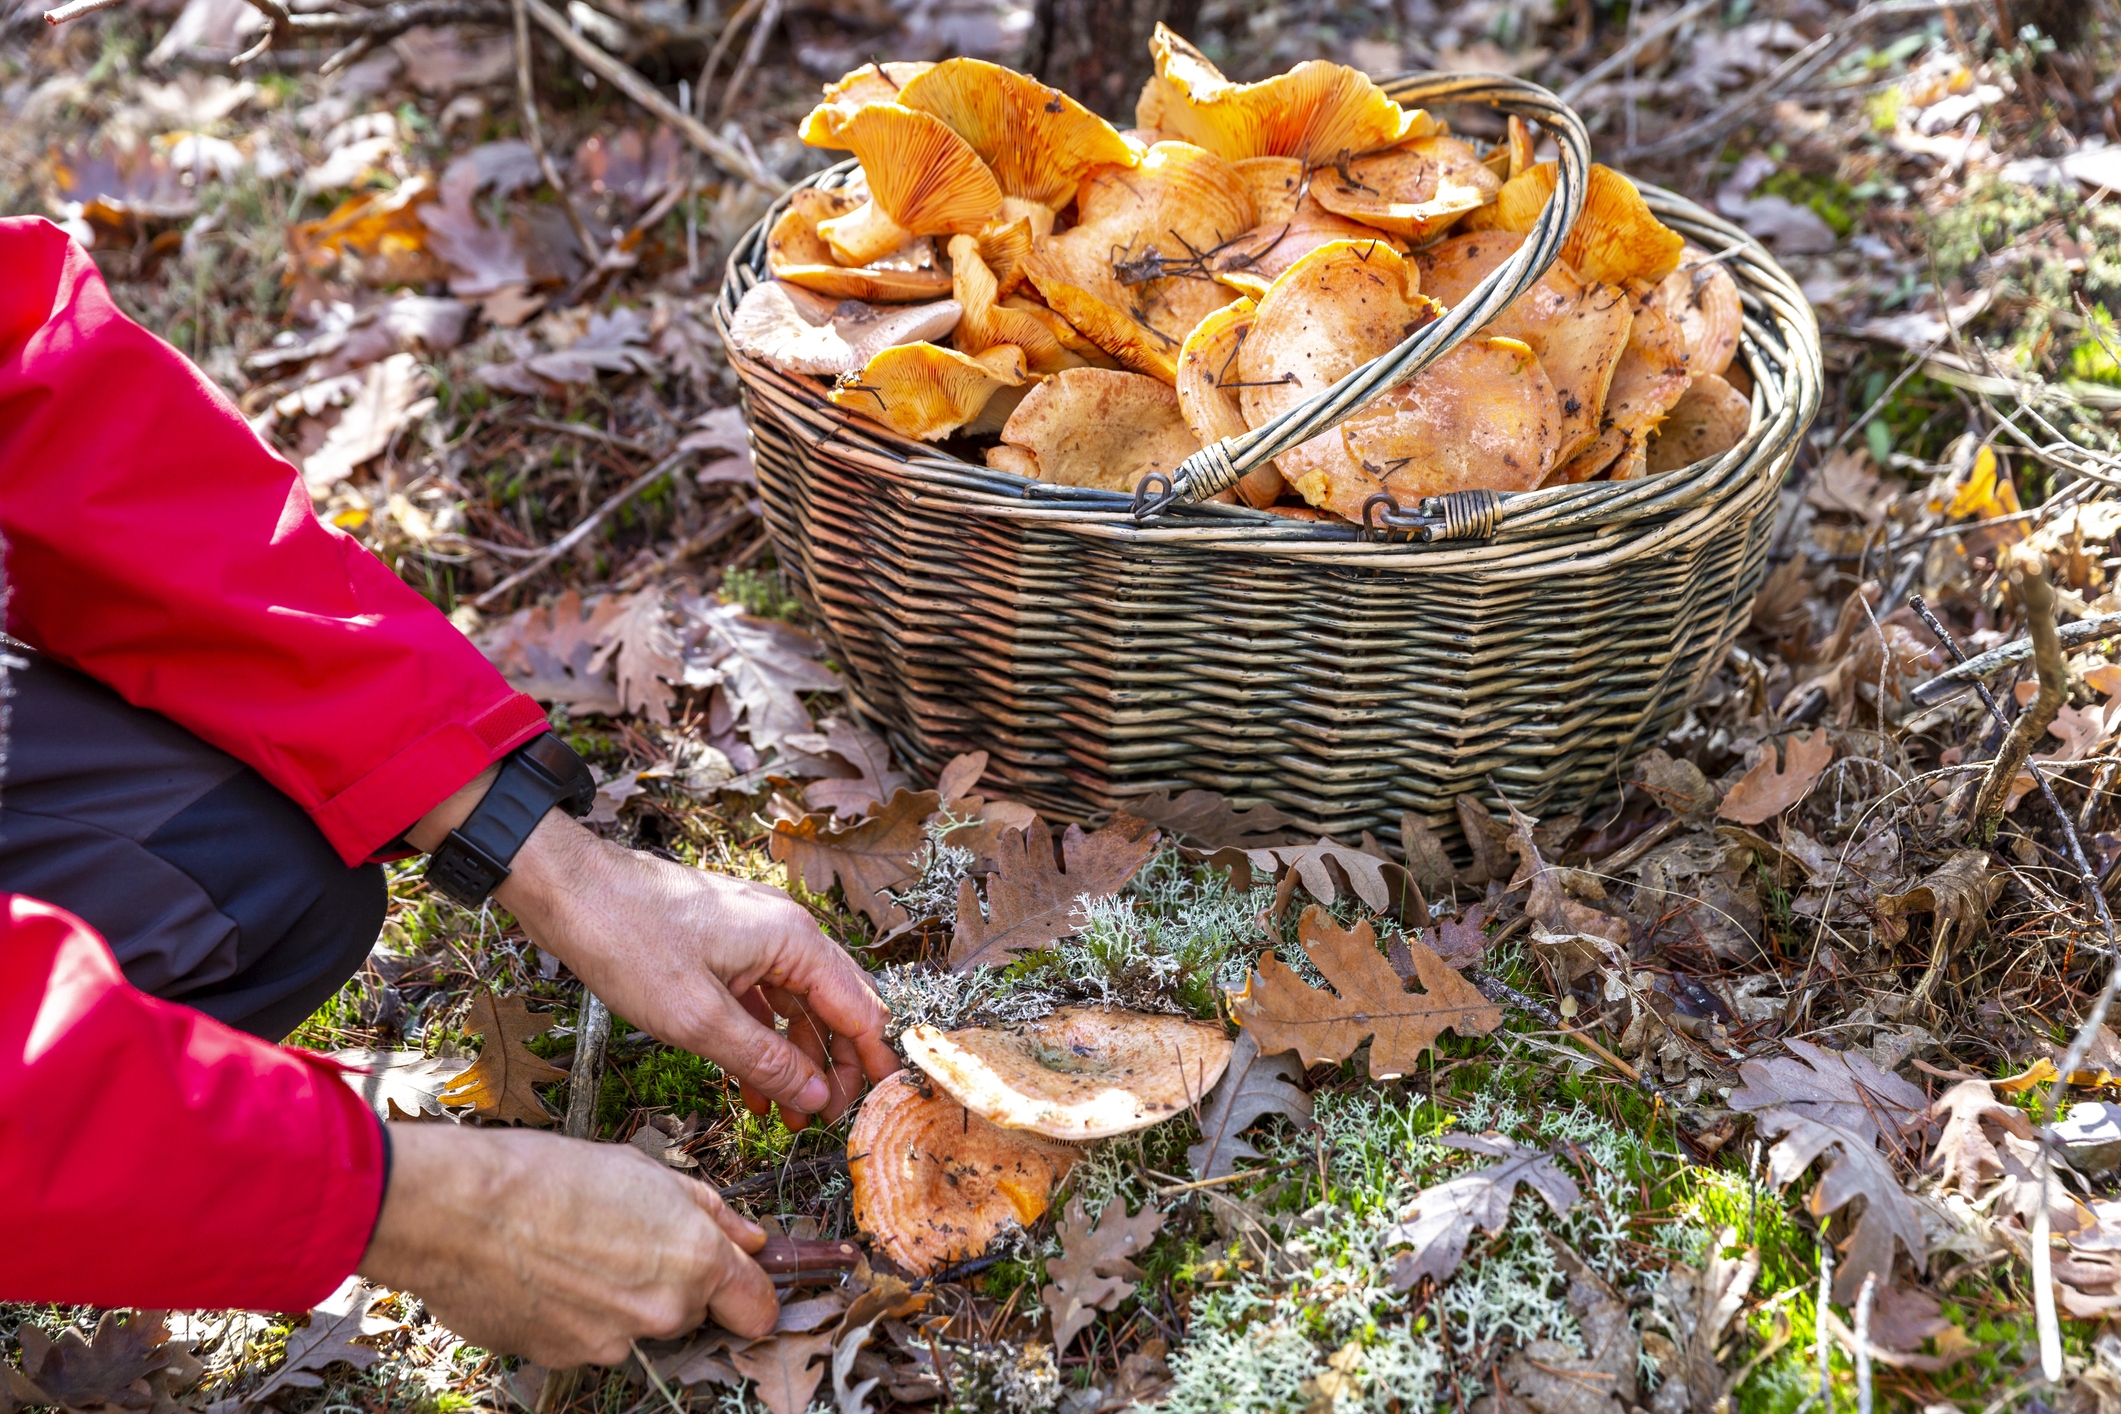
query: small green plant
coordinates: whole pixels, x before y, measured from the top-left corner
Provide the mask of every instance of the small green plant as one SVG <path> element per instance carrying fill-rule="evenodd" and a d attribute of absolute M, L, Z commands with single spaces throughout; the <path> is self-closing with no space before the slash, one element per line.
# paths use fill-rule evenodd
<path fill-rule="evenodd" d="M 737 568 L 725 573 L 720 592 L 724 599 L 741 605 L 746 612 L 757 617 L 791 620 L 799 613 L 799 603 L 788 591 L 779 573 Z"/>

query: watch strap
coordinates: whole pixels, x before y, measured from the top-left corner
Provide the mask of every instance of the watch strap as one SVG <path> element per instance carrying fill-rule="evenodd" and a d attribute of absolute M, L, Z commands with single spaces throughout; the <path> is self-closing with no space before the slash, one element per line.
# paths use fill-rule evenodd
<path fill-rule="evenodd" d="M 478 907 L 509 875 L 514 858 L 549 810 L 558 807 L 577 817 L 587 813 L 594 801 L 596 782 L 586 763 L 558 736 L 546 732 L 507 755 L 494 782 L 472 812 L 431 855 L 425 873 L 430 884 L 465 907 Z"/>

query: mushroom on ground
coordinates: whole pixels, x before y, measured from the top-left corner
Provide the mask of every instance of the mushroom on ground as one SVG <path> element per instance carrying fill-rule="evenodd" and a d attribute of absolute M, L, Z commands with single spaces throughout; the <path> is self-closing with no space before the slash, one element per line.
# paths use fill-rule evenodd
<path fill-rule="evenodd" d="M 840 131 L 861 162 L 871 199 L 852 213 L 821 222 L 817 229 L 841 266 L 864 266 L 904 246 L 913 237 L 923 235 L 976 234 L 1002 214 L 1002 194 L 993 173 L 963 139 L 936 117 L 893 103 L 871 103 L 857 110 Z"/>
<path fill-rule="evenodd" d="M 1073 1147 L 1029 1133 L 1005 1129 L 973 1113 L 914 1071 L 902 1071 L 878 1084 L 862 1105 L 848 1136 L 853 1218 L 897 1265 L 916 1275 L 928 1275 L 949 1263 L 977 1257 L 1007 1225 L 1029 1225 L 1045 1212 L 1053 1191 L 1080 1155 Z"/>
<path fill-rule="evenodd" d="M 784 372 L 835 376 L 863 368 L 875 355 L 892 346 L 945 337 L 959 321 L 960 306 L 948 298 L 921 305 L 876 307 L 853 300 L 833 301 L 780 281 L 767 280 L 746 293 L 731 320 L 729 341 L 739 354 L 769 363 Z"/>
<path fill-rule="evenodd" d="M 1034 1021 L 946 1032 L 926 1024 L 910 1028 L 901 1039 L 908 1056 L 942 1089 L 969 1111 L 1000 1126 L 1073 1141 L 1087 1141 L 1153 1126 L 1198 1104 L 1221 1077 L 1232 1052 L 1232 1042 L 1220 1024 L 1161 1014 L 1071 1006 Z"/>

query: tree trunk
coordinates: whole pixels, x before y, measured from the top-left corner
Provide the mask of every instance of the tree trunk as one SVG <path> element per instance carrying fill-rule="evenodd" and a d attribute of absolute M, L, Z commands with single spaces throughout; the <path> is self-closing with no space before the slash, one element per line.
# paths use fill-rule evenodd
<path fill-rule="evenodd" d="M 1028 65 L 1038 77 L 1124 128 L 1133 126 L 1135 102 L 1142 86 L 1153 71 L 1148 46 L 1159 21 L 1185 34 L 1197 19 L 1200 0 L 1037 0 Z"/>

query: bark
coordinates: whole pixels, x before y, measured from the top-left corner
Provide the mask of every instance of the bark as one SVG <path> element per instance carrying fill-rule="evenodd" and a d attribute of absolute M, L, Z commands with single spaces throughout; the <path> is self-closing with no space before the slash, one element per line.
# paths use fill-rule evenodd
<path fill-rule="evenodd" d="M 1028 59 L 1029 67 L 1041 80 L 1060 89 L 1122 128 L 1133 126 L 1135 100 L 1152 71 L 1148 45 L 1159 21 L 1185 34 L 1198 18 L 1199 0 L 1038 0 Z"/>
<path fill-rule="evenodd" d="M 2011 579 L 2025 611 L 2028 635 L 2032 641 L 2039 687 L 2033 703 L 2017 718 L 1990 767 L 1972 806 L 1977 839 L 1991 840 L 2002 818 L 2012 785 L 2033 745 L 2045 734 L 2067 697 L 2068 673 L 2055 622 L 2056 598 L 2042 559 L 2032 555 L 2022 557 L 2011 567 Z"/>

